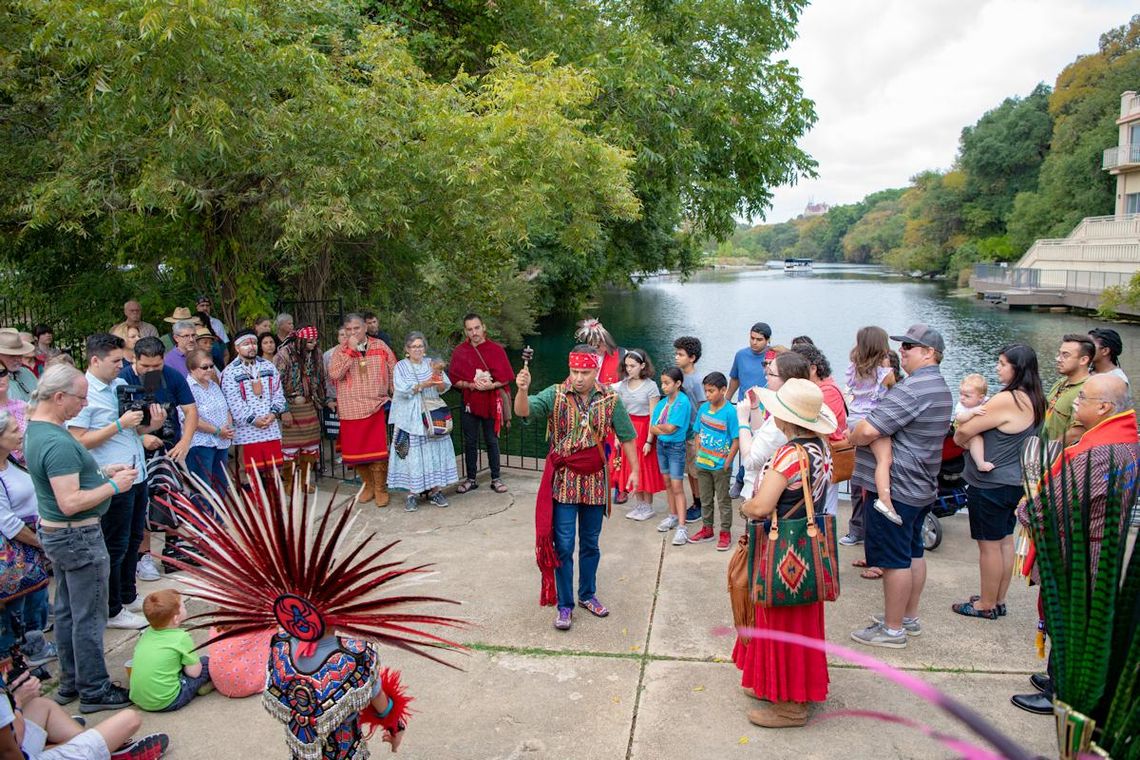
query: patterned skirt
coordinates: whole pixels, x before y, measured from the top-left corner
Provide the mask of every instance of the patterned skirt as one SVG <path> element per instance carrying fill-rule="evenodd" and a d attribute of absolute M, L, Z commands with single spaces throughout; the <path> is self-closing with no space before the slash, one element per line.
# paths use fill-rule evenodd
<path fill-rule="evenodd" d="M 450 436 L 429 437 L 412 434 L 410 438 L 409 449 L 406 457 L 402 458 L 394 452 L 390 458 L 387 484 L 390 489 L 405 490 L 415 494 L 439 487 L 444 487 L 458 481 L 458 473 L 453 445 Z"/>
<path fill-rule="evenodd" d="M 289 401 L 288 410 L 294 423 L 288 426 L 282 422 L 282 448 L 287 459 L 294 459 L 298 453 L 314 453 L 319 449 L 320 441 L 320 419 L 318 415 L 316 406 L 310 401 L 297 402 Z"/>

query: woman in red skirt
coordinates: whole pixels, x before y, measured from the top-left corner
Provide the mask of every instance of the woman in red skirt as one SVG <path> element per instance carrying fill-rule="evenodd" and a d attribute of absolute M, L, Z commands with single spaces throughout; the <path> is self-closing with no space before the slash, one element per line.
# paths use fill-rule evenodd
<path fill-rule="evenodd" d="M 811 381 L 793 378 L 784 383 L 777 392 L 762 388 L 759 392 L 761 404 L 776 420 L 776 425 L 789 441 L 776 451 L 766 464 L 754 496 L 742 505 L 743 514 L 754 520 L 763 520 L 775 513 L 780 517 L 804 517 L 802 479 L 806 475 L 814 503 L 822 508 L 831 485 L 830 450 L 824 438 L 838 427 L 834 415 L 824 404 L 821 390 Z M 758 638 L 738 638 L 733 653 L 733 660 L 742 673 L 742 686 L 749 695 L 768 702 L 748 711 L 748 719 L 756 725 L 773 728 L 803 726 L 807 720 L 807 702 L 826 701 L 829 681 L 826 656 L 822 651 L 788 643 Z M 818 602 L 799 606 L 764 607 L 757 605 L 755 611 L 755 628 L 786 632 L 821 640 L 825 639 L 824 604 Z M 806 474 L 801 466 L 797 445 L 806 452 L 808 463 Z"/>
<path fill-rule="evenodd" d="M 654 379 L 654 367 L 643 349 L 630 349 L 625 355 L 621 382 L 617 386 L 616 390 L 630 417 L 637 434 L 636 443 L 640 464 L 639 490 L 634 494 L 634 506 L 626 515 L 631 519 L 641 521 L 653 517 L 655 513 L 652 504 L 654 494 L 665 490 L 666 485 L 658 464 L 655 446 L 647 441 L 650 425 L 650 413 L 660 398 L 660 391 Z M 631 468 L 629 463 L 623 459 L 620 466 L 614 469 L 611 483 L 620 490 L 628 480 Z"/>

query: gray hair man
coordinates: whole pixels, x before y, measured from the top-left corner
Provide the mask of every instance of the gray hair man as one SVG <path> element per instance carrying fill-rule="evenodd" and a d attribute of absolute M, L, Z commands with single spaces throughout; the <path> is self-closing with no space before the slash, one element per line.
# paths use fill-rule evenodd
<path fill-rule="evenodd" d="M 164 360 L 165 365 L 177 371 L 183 378 L 187 378 L 189 373 L 186 362 L 186 357 L 189 353 L 197 348 L 197 325 L 195 321 L 189 320 L 179 320 L 173 324 L 171 335 L 175 346 L 167 351 Z"/>

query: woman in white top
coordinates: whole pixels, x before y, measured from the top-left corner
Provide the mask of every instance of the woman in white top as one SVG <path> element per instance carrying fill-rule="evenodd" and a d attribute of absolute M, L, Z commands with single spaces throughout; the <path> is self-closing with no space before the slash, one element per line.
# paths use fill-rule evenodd
<path fill-rule="evenodd" d="M 33 483 L 29 474 L 10 458 L 11 453 L 22 445 L 22 436 L 16 418 L 4 409 L 0 407 L 0 531 L 7 540 L 41 547 L 35 529 L 38 519 L 38 507 Z M 30 665 L 40 665 L 55 658 L 55 646 L 43 640 L 42 631 L 48 623 L 48 588 L 44 587 L 7 603 L 0 613 L 0 657 L 6 657 L 18 638 L 22 639 L 21 648 Z"/>
<path fill-rule="evenodd" d="M 625 515 L 630 519 L 641 521 L 654 517 L 653 494 L 665 491 L 666 484 L 659 467 L 655 444 L 648 441 L 651 413 L 662 396 L 655 380 L 655 370 L 644 349 L 630 349 L 625 355 L 622 370 L 622 380 L 613 386 L 630 416 L 636 432 L 636 444 L 640 465 L 639 490 L 633 494 L 635 506 Z M 628 480 L 631 469 L 630 463 L 623 458 L 620 467 L 614 468 L 611 484 L 620 491 Z"/>

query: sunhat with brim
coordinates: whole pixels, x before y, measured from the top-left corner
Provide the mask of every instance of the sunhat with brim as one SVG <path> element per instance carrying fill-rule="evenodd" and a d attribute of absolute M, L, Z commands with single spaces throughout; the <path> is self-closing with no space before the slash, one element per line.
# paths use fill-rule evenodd
<path fill-rule="evenodd" d="M 823 435 L 829 435 L 837 430 L 837 421 L 833 412 L 824 404 L 822 391 L 814 382 L 800 378 L 793 378 L 786 381 L 777 392 L 765 388 L 756 390 L 758 397 L 765 410 L 774 417 Z"/>
<path fill-rule="evenodd" d="M 25 356 L 35 353 L 35 346 L 21 337 L 18 331 L 8 328 L 0 330 L 0 354 L 15 356 Z"/>
<path fill-rule="evenodd" d="M 215 337 L 211 330 L 203 326 L 197 326 L 195 335 L 196 339 L 206 337 L 213 339 L 215 339 Z"/>
<path fill-rule="evenodd" d="M 164 318 L 164 321 L 171 324 L 181 321 L 191 321 L 198 323 L 199 321 L 191 311 L 186 307 L 177 307 L 171 316 Z"/>

